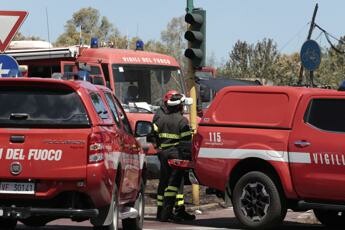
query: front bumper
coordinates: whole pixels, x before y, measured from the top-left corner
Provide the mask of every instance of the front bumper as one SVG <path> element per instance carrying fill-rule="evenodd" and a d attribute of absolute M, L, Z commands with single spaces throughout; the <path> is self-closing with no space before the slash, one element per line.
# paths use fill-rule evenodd
<path fill-rule="evenodd" d="M 22 207 L 18 207 L 13 206 L 9 207 L 0 207 L 0 217 L 5 218 L 25 219 L 30 217 L 33 216 L 50 216 L 58 218 L 67 218 L 82 217 L 87 218 L 96 217 L 99 213 L 97 209 L 70 209 L 48 208 L 44 208 Z"/>

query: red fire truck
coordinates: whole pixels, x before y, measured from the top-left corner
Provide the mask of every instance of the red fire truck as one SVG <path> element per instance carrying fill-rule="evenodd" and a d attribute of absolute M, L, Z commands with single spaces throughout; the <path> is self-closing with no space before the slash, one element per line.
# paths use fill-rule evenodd
<path fill-rule="evenodd" d="M 147 120 L 151 121 L 155 110 L 159 107 L 162 97 L 167 90 L 172 89 L 185 93 L 185 88 L 181 70 L 176 60 L 170 56 L 152 52 L 148 52 L 140 50 L 117 49 L 111 48 L 99 48 L 77 47 L 73 47 L 42 49 L 27 49 L 7 51 L 6 54 L 13 56 L 20 65 L 24 65 L 28 67 L 27 75 L 31 77 L 44 77 L 51 76 L 54 72 L 69 73 L 78 71 L 83 66 L 87 66 L 89 74 L 94 80 L 93 83 L 98 84 L 105 85 L 112 89 L 117 97 L 121 101 L 133 128 L 136 120 Z M 155 151 L 150 144 L 145 146 L 149 147 L 147 154 L 150 156 L 147 158 L 150 170 L 148 177 L 152 174 L 156 174 L 159 168 L 154 162 L 156 162 Z"/>

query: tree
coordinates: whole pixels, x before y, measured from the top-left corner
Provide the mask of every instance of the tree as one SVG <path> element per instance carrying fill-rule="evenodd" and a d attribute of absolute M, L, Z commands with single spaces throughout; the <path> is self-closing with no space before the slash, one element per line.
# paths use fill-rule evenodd
<path fill-rule="evenodd" d="M 276 43 L 274 43 L 272 39 L 266 39 L 266 38 L 259 42 L 257 43 L 254 48 L 250 62 L 251 66 L 251 72 L 254 76 L 254 78 L 273 80 L 274 80 L 276 73 L 276 67 L 277 61 L 279 56 Z"/>
<path fill-rule="evenodd" d="M 298 53 L 294 53 L 290 55 L 284 54 L 285 55 L 280 55 L 278 59 L 277 58 L 275 73 L 276 73 L 273 79 L 272 79 L 275 84 L 278 85 L 295 85 L 297 84 L 300 66 L 299 54 Z"/>
<path fill-rule="evenodd" d="M 165 30 L 161 32 L 161 36 L 162 44 L 161 43 L 160 46 L 165 45 L 168 54 L 174 57 L 179 62 L 182 67 L 187 65 L 185 63 L 186 61 L 183 54 L 187 43 L 184 38 L 184 34 L 187 28 L 187 26 L 184 19 L 184 15 L 179 17 L 173 18 L 168 24 L 166 30 Z"/>
<path fill-rule="evenodd" d="M 232 50 L 229 54 L 229 59 L 225 64 L 221 70 L 219 71 L 222 75 L 231 77 L 232 78 L 247 78 L 251 76 L 250 69 L 250 61 L 252 57 L 253 47 L 246 42 L 238 40 L 235 44 Z"/>
<path fill-rule="evenodd" d="M 315 71 L 314 78 L 316 83 L 323 86 L 327 85 L 333 88 L 338 88 L 340 82 L 344 80 L 345 76 L 345 37 L 341 37 L 337 45 L 335 45 L 333 49 L 332 47 L 324 49 L 324 52 L 322 52 L 322 57 L 320 66 L 317 71 Z"/>
<path fill-rule="evenodd" d="M 163 42 L 153 40 L 149 40 L 145 45 L 145 50 L 149 51 L 154 52 L 165 54 L 169 54 L 170 51 L 167 46 L 162 43 Z"/>
<path fill-rule="evenodd" d="M 276 67 L 279 56 L 276 43 L 271 39 L 265 39 L 254 44 L 249 44 L 244 41 L 237 41 L 232 50 L 229 54 L 229 60 L 225 64 L 219 71 L 223 75 L 232 78 L 261 79 L 272 80 L 275 80 Z"/>
<path fill-rule="evenodd" d="M 40 37 L 36 36 L 26 36 L 21 33 L 18 31 L 15 36 L 14 35 L 13 41 L 28 40 L 43 40 Z"/>
<path fill-rule="evenodd" d="M 57 46 L 75 45 L 78 44 L 82 43 L 80 40 L 80 32 L 78 32 L 76 27 L 74 24 L 73 20 L 68 20 L 66 24 L 65 25 L 65 32 L 61 35 L 58 38 L 54 45 Z"/>
<path fill-rule="evenodd" d="M 86 8 L 83 8 L 73 14 L 72 19 L 68 20 L 65 26 L 65 32 L 59 36 L 55 44 L 57 46 L 74 45 L 82 43 L 85 44 L 90 44 L 91 37 L 98 37 L 101 43 L 109 43 L 113 40 L 118 40 L 115 38 L 120 37 L 120 34 L 116 28 L 114 28 L 113 24 L 105 17 L 100 18 L 100 14 L 98 10 L 90 7 Z"/>

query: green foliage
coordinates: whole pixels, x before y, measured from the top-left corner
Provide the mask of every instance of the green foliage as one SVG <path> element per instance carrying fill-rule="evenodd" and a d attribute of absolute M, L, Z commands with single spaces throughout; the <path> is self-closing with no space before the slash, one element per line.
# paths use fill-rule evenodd
<path fill-rule="evenodd" d="M 316 72 L 314 78 L 316 83 L 320 85 L 326 85 L 336 88 L 340 85 L 338 84 L 345 79 L 345 53 L 340 53 L 335 50 L 331 48 L 328 48 L 323 50 L 322 60 L 319 68 Z M 338 43 L 335 47 L 338 50 L 342 52 L 345 51 L 345 37 L 342 37 Z"/>
<path fill-rule="evenodd" d="M 43 40 L 40 37 L 36 36 L 26 36 L 19 32 L 17 32 L 13 39 L 13 41 L 29 40 Z"/>
<path fill-rule="evenodd" d="M 161 37 L 162 43 L 159 43 L 159 47 L 160 46 L 164 45 L 166 47 L 162 50 L 167 50 L 167 54 L 169 54 L 175 58 L 180 64 L 182 67 L 185 66 L 185 59 L 183 53 L 187 45 L 184 38 L 184 34 L 187 28 L 187 26 L 184 20 L 184 16 L 180 16 L 180 17 L 173 18 L 168 24 L 166 30 L 162 31 L 161 33 Z"/>
<path fill-rule="evenodd" d="M 105 17 L 100 18 L 100 14 L 98 10 L 90 7 L 87 8 L 83 8 L 73 14 L 72 19 L 68 20 L 65 26 L 65 32 L 59 36 L 55 44 L 57 46 L 66 46 L 80 44 L 90 44 L 91 37 L 98 37 L 101 44 L 112 44 L 113 47 L 115 43 L 123 46 L 123 38 L 118 31 L 109 20 Z"/>
<path fill-rule="evenodd" d="M 277 47 L 273 40 L 266 38 L 254 44 L 249 44 L 244 41 L 237 41 L 231 52 L 229 54 L 229 59 L 216 71 L 221 75 L 231 78 L 235 78 L 258 79 L 262 81 L 273 83 L 275 85 L 296 85 L 298 81 L 301 66 L 299 53 L 287 54 L 281 54 L 277 51 Z M 336 51 L 330 47 L 322 49 L 322 58 L 320 66 L 314 73 L 313 83 L 318 86 L 322 87 L 327 86 L 334 88 L 338 87 L 340 82 L 345 79 L 345 54 Z M 345 37 L 344 36 L 336 46 L 336 50 L 345 51 Z M 308 71 L 304 71 L 303 80 L 302 84 L 310 83 L 310 74 Z"/>
<path fill-rule="evenodd" d="M 256 79 L 260 79 L 274 80 L 276 73 L 276 66 L 279 59 L 279 55 L 277 50 L 277 46 L 272 39 L 265 39 L 255 44 L 249 44 L 244 41 L 237 41 L 233 49 L 229 54 L 229 59 L 222 68 L 218 70 L 222 75 L 227 76 L 233 78 Z"/>

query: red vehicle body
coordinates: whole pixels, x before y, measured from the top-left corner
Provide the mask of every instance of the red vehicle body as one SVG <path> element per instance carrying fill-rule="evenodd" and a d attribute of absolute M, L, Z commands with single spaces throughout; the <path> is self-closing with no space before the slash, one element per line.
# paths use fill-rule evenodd
<path fill-rule="evenodd" d="M 90 67 L 89 74 L 96 79 L 94 84 L 105 85 L 111 89 L 122 104 L 133 129 L 137 120 L 143 120 L 152 121 L 153 115 L 155 111 L 160 105 L 163 96 L 169 89 L 174 89 L 185 94 L 185 88 L 183 76 L 178 63 L 173 57 L 157 53 L 138 50 L 134 50 L 106 48 L 67 47 L 69 48 L 38 49 L 32 50 L 15 50 L 5 52 L 17 60 L 19 64 L 28 66 L 28 76 L 35 77 L 46 77 L 55 72 L 60 72 L 65 73 L 76 72 L 80 66 L 85 64 Z M 157 175 L 159 168 L 158 161 L 155 155 L 156 151 L 151 144 L 147 144 L 142 140 L 144 146 L 147 150 L 149 169 L 148 176 Z M 133 92 L 138 94 L 130 99 L 128 92 Z"/>
<path fill-rule="evenodd" d="M 2 108 L 0 114 L 0 227 L 14 227 L 18 219 L 28 226 L 42 226 L 54 219 L 66 217 L 76 221 L 86 220 L 90 219 L 92 224 L 103 229 L 117 229 L 118 216 L 121 220 L 125 229 L 141 229 L 143 221 L 145 172 L 146 166 L 144 160 L 145 155 L 142 151 L 133 133 L 123 108 L 110 89 L 103 86 L 97 86 L 85 81 L 77 81 L 35 78 L 1 78 L 0 83 L 0 104 Z"/>
<path fill-rule="evenodd" d="M 202 118 L 194 138 L 193 157 L 192 162 L 171 162 L 179 167 L 192 168 L 200 183 L 223 192 L 227 198 L 231 199 L 237 217 L 246 227 L 265 229 L 280 223 L 284 219 L 287 208 L 299 211 L 313 209 L 316 216 L 323 224 L 330 226 L 345 226 L 345 220 L 342 214 L 345 207 L 345 179 L 344 175 L 345 155 L 343 144 L 345 140 L 345 92 L 327 89 L 265 86 L 231 86 L 223 89 L 219 92 Z"/>

